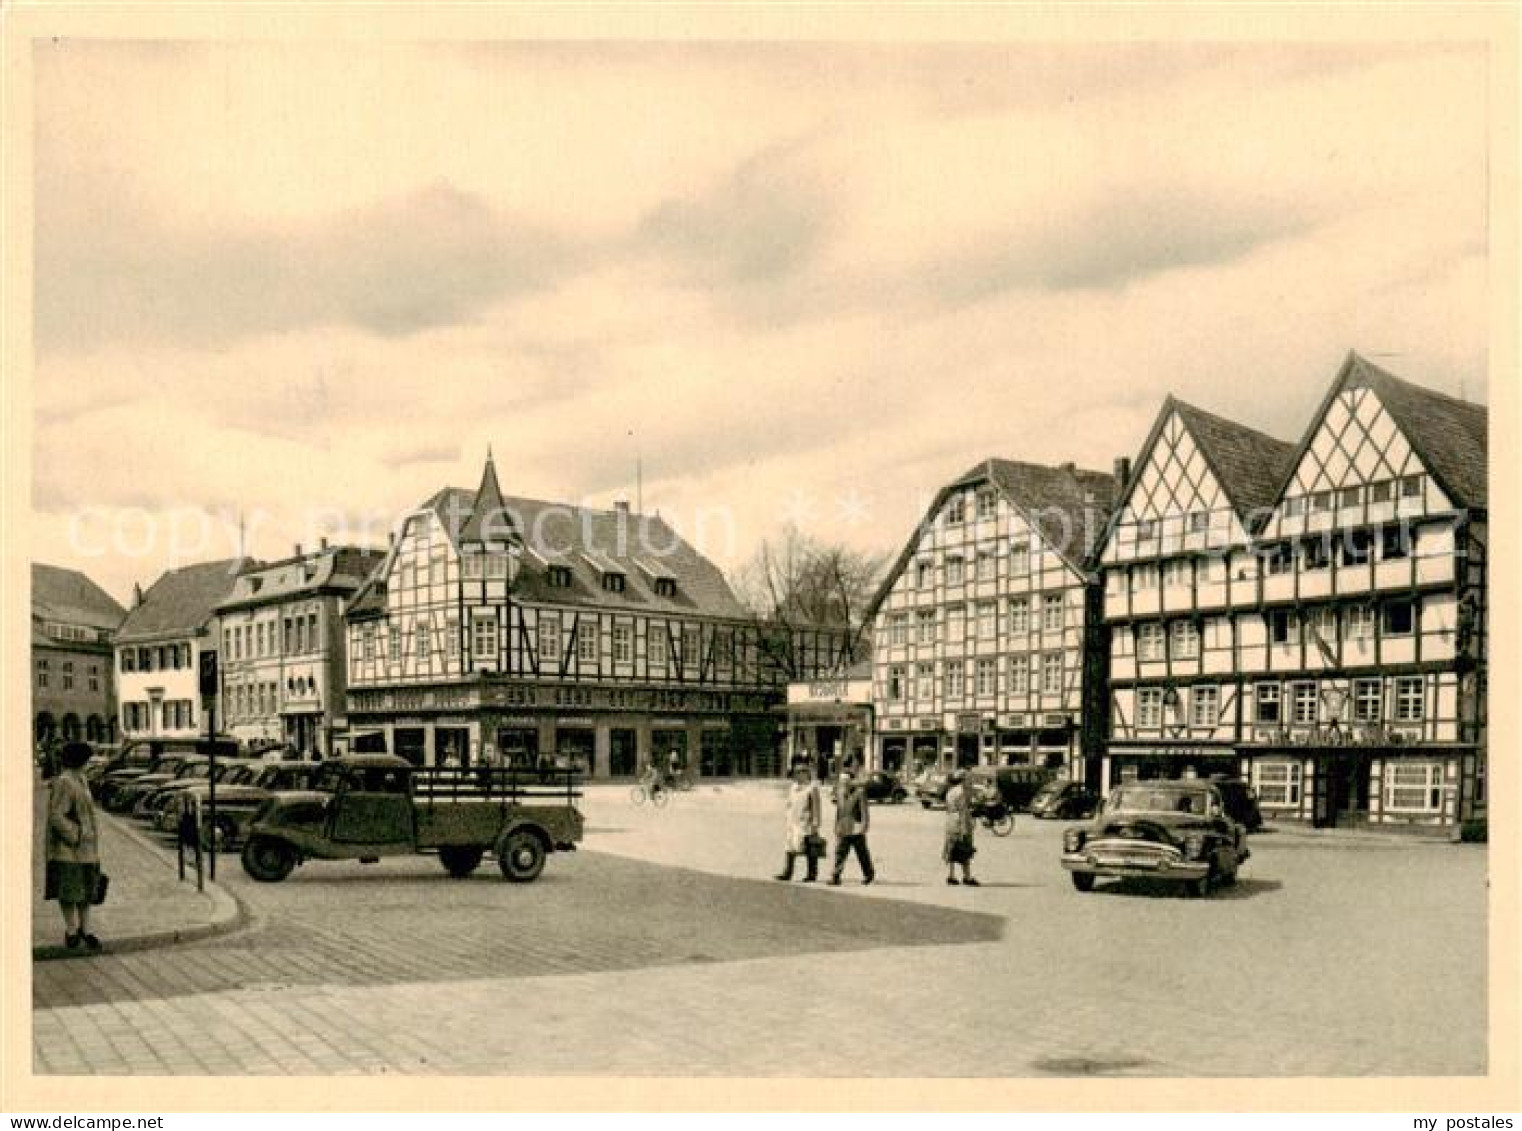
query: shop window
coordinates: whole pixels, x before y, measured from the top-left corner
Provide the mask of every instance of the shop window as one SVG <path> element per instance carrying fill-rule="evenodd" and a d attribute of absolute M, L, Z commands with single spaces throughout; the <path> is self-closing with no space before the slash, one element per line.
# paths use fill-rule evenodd
<path fill-rule="evenodd" d="M 1443 795 L 1443 762 L 1415 762 L 1393 761 L 1386 764 L 1383 786 L 1384 809 L 1388 812 L 1413 813 L 1436 813 L 1441 811 Z"/>
<path fill-rule="evenodd" d="M 1283 760 L 1255 760 L 1252 769 L 1252 783 L 1261 804 L 1276 807 L 1297 807 L 1301 802 L 1302 767 L 1299 762 Z"/>

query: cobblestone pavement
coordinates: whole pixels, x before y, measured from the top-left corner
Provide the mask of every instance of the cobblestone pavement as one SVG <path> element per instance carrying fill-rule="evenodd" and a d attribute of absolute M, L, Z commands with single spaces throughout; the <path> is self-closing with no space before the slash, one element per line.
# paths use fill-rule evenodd
<path fill-rule="evenodd" d="M 554 857 L 538 884 L 506 885 L 488 865 L 469 881 L 450 881 L 431 858 L 305 866 L 282 885 L 254 885 L 232 864 L 220 878 L 251 912 L 250 927 L 225 937 L 156 951 L 34 966 L 34 1068 L 39 1073 L 174 1074 L 380 1073 L 891 1076 L 1184 1075 L 1466 1075 L 1485 1071 L 1485 858 L 1483 849 L 1413 840 L 1349 844 L 1268 832 L 1256 838 L 1239 887 L 1202 902 L 1136 886 L 1078 895 L 1056 862 L 1062 825 L 1023 820 L 1009 839 L 979 835 L 981 889 L 947 888 L 939 864 L 940 816 L 905 807 L 874 809 L 872 840 L 881 880 L 863 888 L 851 870 L 842 889 L 777 884 L 780 792 L 759 786 L 682 793 L 666 811 L 631 807 L 623 790 L 592 790 L 586 852 Z"/>

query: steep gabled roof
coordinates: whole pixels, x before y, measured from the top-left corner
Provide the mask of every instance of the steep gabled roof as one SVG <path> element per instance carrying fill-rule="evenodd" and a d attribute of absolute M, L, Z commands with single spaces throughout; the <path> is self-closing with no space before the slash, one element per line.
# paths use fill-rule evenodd
<path fill-rule="evenodd" d="M 873 618 L 918 548 L 919 539 L 951 494 L 986 482 L 995 486 L 1014 509 L 1021 513 L 1047 545 L 1052 547 L 1077 571 L 1086 572 L 1099 538 L 1107 527 L 1118 487 L 1112 474 L 1076 468 L 1072 463 L 1055 467 L 989 457 L 941 488 L 879 587 L 867 611 L 867 619 Z"/>
<path fill-rule="evenodd" d="M 113 631 L 121 626 L 127 615 L 121 605 L 82 572 L 40 563 L 31 563 L 31 605 L 33 615 L 47 621 Z"/>
<path fill-rule="evenodd" d="M 1349 388 L 1371 388 L 1441 489 L 1458 507 L 1483 509 L 1488 503 L 1488 408 L 1458 399 L 1398 378 L 1350 351 L 1297 448 L 1279 484 L 1280 492 L 1286 489 L 1335 398 Z"/>
<path fill-rule="evenodd" d="M 1170 396 L 1165 403 L 1162 419 L 1166 419 L 1170 407 L 1178 413 L 1244 525 L 1253 514 L 1261 514 L 1275 503 L 1284 477 L 1291 463 L 1292 445 L 1234 421 L 1210 413 Z"/>
<path fill-rule="evenodd" d="M 340 546 L 316 551 L 281 561 L 250 567 L 237 578 L 229 595 L 217 608 L 222 611 L 294 598 L 300 595 L 327 592 L 351 592 L 360 586 L 385 556 L 385 551 L 351 546 Z"/>
<path fill-rule="evenodd" d="M 233 592 L 238 574 L 261 563 L 247 557 L 197 564 L 165 572 L 144 595 L 142 604 L 129 612 L 116 638 L 118 643 L 154 640 L 198 634 L 217 608 Z"/>

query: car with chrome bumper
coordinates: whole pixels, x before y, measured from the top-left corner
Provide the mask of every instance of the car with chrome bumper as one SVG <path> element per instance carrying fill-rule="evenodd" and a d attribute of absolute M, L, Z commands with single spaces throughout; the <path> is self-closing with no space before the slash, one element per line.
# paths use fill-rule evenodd
<path fill-rule="evenodd" d="M 1204 896 L 1214 887 L 1235 884 L 1241 864 L 1249 858 L 1245 829 L 1229 816 L 1219 790 L 1208 781 L 1190 780 L 1129 782 L 1114 789 L 1091 824 L 1065 830 L 1062 862 L 1078 892 L 1090 892 L 1099 878 L 1142 879 L 1179 884 L 1188 895 Z"/>

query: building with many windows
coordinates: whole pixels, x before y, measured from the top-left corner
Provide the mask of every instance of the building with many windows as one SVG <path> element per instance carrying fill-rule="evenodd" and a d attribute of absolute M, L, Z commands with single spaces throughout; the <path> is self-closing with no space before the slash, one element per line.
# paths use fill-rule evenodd
<path fill-rule="evenodd" d="M 1097 585 L 1089 552 L 1102 536 L 1113 501 L 1115 477 L 1101 472 L 989 459 L 942 489 L 885 579 L 873 603 L 873 700 L 877 765 L 892 770 L 930 764 L 1036 764 L 1063 769 L 1077 781 L 1097 773 L 1102 747 L 1103 659 Z"/>
<path fill-rule="evenodd" d="M 192 738 L 205 734 L 198 676 L 202 653 L 216 653 L 220 644 L 215 610 L 232 592 L 240 573 L 257 564 L 246 557 L 191 565 L 164 573 L 145 594 L 135 587 L 134 603 L 116 636 L 116 657 L 122 737 L 126 738 L 159 737 Z"/>
<path fill-rule="evenodd" d="M 217 607 L 221 638 L 221 699 L 224 715 L 218 728 L 246 742 L 280 742 L 303 754 L 330 754 L 341 751 L 346 735 L 347 635 L 343 619 L 343 607 L 385 557 L 382 551 L 347 546 L 330 548 L 325 540 L 316 552 L 303 553 L 299 545 L 293 557 L 246 570 L 238 577 L 229 598 Z"/>
<path fill-rule="evenodd" d="M 1267 816 L 1331 825 L 1355 823 L 1447 827 L 1483 811 L 1485 797 L 1486 409 L 1402 381 L 1351 353 L 1299 444 L 1291 446 L 1169 399 L 1143 449 L 1102 553 L 1106 619 L 1111 629 L 1111 738 L 1106 782 L 1173 773 L 1239 772 L 1251 778 Z"/>
<path fill-rule="evenodd" d="M 118 603 L 81 572 L 33 562 L 31 569 L 31 636 L 33 737 L 38 744 L 81 739 L 94 742 L 112 742 L 116 734 L 116 699 L 112 647 L 113 638 L 127 614 Z"/>
<path fill-rule="evenodd" d="M 624 504 L 610 511 L 503 496 L 490 455 L 477 492 L 445 488 L 405 518 L 384 561 L 348 606 L 349 721 L 357 743 L 377 743 L 415 762 L 538 764 L 543 758 L 579 766 L 596 775 L 632 775 L 653 756 L 667 761 L 674 750 L 688 771 L 706 776 L 781 773 L 779 707 L 786 681 L 758 626 L 741 607 L 720 572 L 657 516 L 634 514 Z M 809 670 L 832 671 L 846 646 L 843 634 L 820 631 L 791 642 Z"/>

